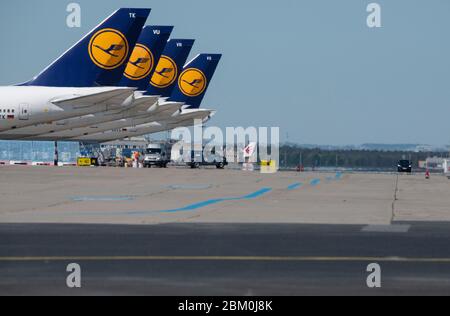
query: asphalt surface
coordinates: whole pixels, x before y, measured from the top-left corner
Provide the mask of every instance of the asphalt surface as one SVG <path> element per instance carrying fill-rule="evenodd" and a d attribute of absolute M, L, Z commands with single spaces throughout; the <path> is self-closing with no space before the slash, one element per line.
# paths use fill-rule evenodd
<path fill-rule="evenodd" d="M 231 170 L 202 169 L 198 170 L 172 168 L 164 169 L 100 168 L 78 168 L 10 167 L 0 168 L 0 195 L 2 199 L 0 210 L 0 223 L 91 224 L 142 225 L 148 224 L 191 223 L 305 224 L 389 224 L 393 217 L 393 206 L 396 178 L 393 174 L 342 174 L 338 172 L 326 173 L 308 173 L 282 172 L 275 174 L 264 174 Z M 443 177 L 435 178 L 428 183 L 423 177 L 402 177 L 399 198 L 396 205 L 402 213 L 398 213 L 402 220 L 414 220 L 418 217 L 436 221 L 450 219 L 448 208 L 450 197 L 447 193 L 450 188 L 450 181 Z M 403 192 L 408 194 L 407 205 L 401 205 Z M 417 202 L 417 192 L 428 192 Z M 406 193 L 403 188 L 414 188 Z M 427 209 L 431 214 L 422 212 Z M 432 197 L 429 192 L 436 192 Z"/>
<path fill-rule="evenodd" d="M 255 295 L 450 295 L 450 223 L 414 223 L 396 223 L 392 226 L 331 225 L 273 224 L 174 224 L 142 226 L 37 224 L 0 224 L 0 295 L 228 295 L 232 296 Z M 69 289 L 66 285 L 66 268 L 69 263 L 79 263 L 82 269 L 82 289 Z M 382 269 L 382 288 L 370 290 L 365 283 L 369 274 L 366 270 L 369 263 L 379 263 Z"/>

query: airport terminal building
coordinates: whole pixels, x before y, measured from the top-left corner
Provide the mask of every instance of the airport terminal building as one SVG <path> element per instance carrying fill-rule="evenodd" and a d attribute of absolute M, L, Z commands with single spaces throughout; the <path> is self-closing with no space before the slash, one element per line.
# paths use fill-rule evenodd
<path fill-rule="evenodd" d="M 55 145 L 54 142 L 50 142 L 16 141 L 0 141 L 0 162 L 5 163 L 16 162 L 29 164 L 38 162 L 43 163 L 54 162 Z M 80 154 L 80 145 L 76 142 L 58 142 L 59 161 L 63 163 L 75 163 L 77 158 Z"/>

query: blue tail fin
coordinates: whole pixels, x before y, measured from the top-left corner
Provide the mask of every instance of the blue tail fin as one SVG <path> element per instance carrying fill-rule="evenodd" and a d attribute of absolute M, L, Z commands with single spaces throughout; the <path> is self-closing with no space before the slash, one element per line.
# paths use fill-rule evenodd
<path fill-rule="evenodd" d="M 151 9 L 119 9 L 55 61 L 36 77 L 23 85 L 35 86 L 74 87 L 113 86 L 119 82 L 125 69 L 126 63 L 129 59 L 131 52 L 137 41 L 144 25 L 150 13 Z"/>
<path fill-rule="evenodd" d="M 222 56 L 221 54 L 200 54 L 185 66 L 178 79 L 178 83 L 174 90 L 170 99 L 171 101 L 180 102 L 184 102 L 188 108 L 194 109 L 199 108 L 220 60 Z"/>
<path fill-rule="evenodd" d="M 147 95 L 157 95 L 169 98 L 176 84 L 176 81 L 189 55 L 194 43 L 194 40 L 182 39 L 171 39 L 167 44 L 151 79 L 150 84 L 147 90 Z"/>
<path fill-rule="evenodd" d="M 124 76 L 118 86 L 139 88 L 137 90 L 146 90 L 157 63 L 161 56 L 174 27 L 172 26 L 145 26 L 135 47 L 125 70 Z"/>

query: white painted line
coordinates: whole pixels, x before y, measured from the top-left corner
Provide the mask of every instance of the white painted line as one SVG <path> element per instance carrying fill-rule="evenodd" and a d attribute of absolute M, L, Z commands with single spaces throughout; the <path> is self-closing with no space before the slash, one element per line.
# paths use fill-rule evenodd
<path fill-rule="evenodd" d="M 411 227 L 411 225 L 369 225 L 364 227 L 361 231 L 364 232 L 389 233 L 408 233 Z"/>

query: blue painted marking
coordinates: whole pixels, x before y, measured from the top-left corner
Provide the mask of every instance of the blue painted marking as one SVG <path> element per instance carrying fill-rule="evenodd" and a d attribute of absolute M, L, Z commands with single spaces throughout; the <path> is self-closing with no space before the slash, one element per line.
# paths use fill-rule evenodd
<path fill-rule="evenodd" d="M 214 199 L 198 203 L 193 204 L 182 208 L 177 209 L 160 211 L 160 213 L 170 213 L 181 212 L 192 211 L 196 210 L 212 205 L 228 201 L 237 201 L 255 199 L 268 193 L 272 191 L 272 188 L 264 188 L 260 190 L 251 194 L 242 197 L 232 198 L 224 198 Z"/>
<path fill-rule="evenodd" d="M 104 202 L 109 201 L 130 201 L 136 199 L 132 196 L 86 196 L 82 197 L 72 197 L 72 200 L 77 202 L 96 201 Z"/>
<path fill-rule="evenodd" d="M 293 184 L 289 186 L 288 185 L 288 190 L 290 191 L 295 190 L 299 188 L 304 184 L 302 183 L 297 183 Z"/>
<path fill-rule="evenodd" d="M 335 176 L 334 177 L 328 176 L 330 177 L 326 177 L 326 181 L 329 182 L 334 181 L 338 181 L 342 179 L 342 172 L 337 172 Z"/>
<path fill-rule="evenodd" d="M 153 211 L 144 211 L 130 212 L 126 212 L 126 214 L 131 215 L 141 215 L 159 213 L 167 213 L 186 212 L 193 211 L 212 205 L 224 202 L 231 201 L 238 201 L 255 199 L 264 195 L 272 191 L 272 188 L 264 188 L 260 190 L 245 196 L 232 198 L 223 198 L 213 199 L 202 202 L 192 204 L 181 208 L 169 210 Z"/>
<path fill-rule="evenodd" d="M 272 191 L 272 188 L 264 188 L 258 191 L 243 197 L 235 199 L 233 200 L 242 200 L 255 199 L 268 193 Z"/>
<path fill-rule="evenodd" d="M 320 184 L 321 180 L 317 178 L 318 179 L 313 179 L 310 183 L 311 186 L 316 186 Z"/>

